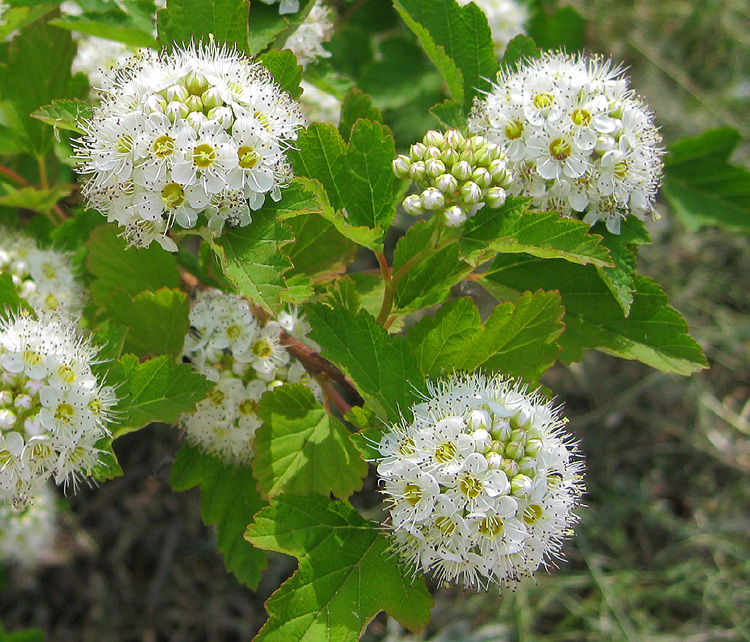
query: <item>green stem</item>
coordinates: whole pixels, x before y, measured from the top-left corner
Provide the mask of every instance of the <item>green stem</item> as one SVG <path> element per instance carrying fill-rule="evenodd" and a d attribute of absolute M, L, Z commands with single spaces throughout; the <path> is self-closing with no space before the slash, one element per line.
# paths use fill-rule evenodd
<path fill-rule="evenodd" d="M 42 190 L 48 190 L 49 188 L 45 158 L 42 156 L 37 156 L 37 161 L 40 180 L 40 186 Z"/>
<path fill-rule="evenodd" d="M 376 320 L 379 325 L 384 325 L 389 316 L 393 306 L 393 302 L 394 290 L 392 284 L 392 276 L 384 254 L 380 252 L 375 254 L 379 264 L 384 283 L 384 296 L 378 316 Z"/>

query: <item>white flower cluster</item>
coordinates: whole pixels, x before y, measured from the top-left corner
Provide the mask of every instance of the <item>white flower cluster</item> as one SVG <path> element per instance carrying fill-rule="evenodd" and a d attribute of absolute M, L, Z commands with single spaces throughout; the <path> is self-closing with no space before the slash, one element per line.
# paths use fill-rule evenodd
<path fill-rule="evenodd" d="M 66 323 L 55 317 L 37 320 L 23 315 L 0 321 L 0 500 L 13 503 L 16 508 L 24 506 L 48 478 L 53 477 L 57 483 L 76 482 L 78 476 L 84 476 L 97 465 L 100 453 L 97 442 L 108 434 L 107 426 L 116 400 L 114 389 L 105 385 L 92 373 L 91 366 L 96 360 L 96 350 L 78 334 L 75 325 Z"/>
<path fill-rule="evenodd" d="M 285 152 L 304 122 L 296 102 L 280 89 L 269 72 L 260 64 L 212 42 L 158 55 L 146 51 L 131 60 L 128 67 L 118 70 L 79 143 L 79 173 L 89 176 L 82 189 L 88 204 L 125 228 L 125 235 L 132 244 L 145 247 L 155 240 L 172 252 L 178 248 L 165 234 L 175 223 L 186 229 L 194 227 L 203 213 L 209 227 L 220 233 L 225 224 L 233 228 L 251 223 L 251 211 L 261 207 L 267 193 L 276 201 L 291 178 L 291 168 Z"/>
<path fill-rule="evenodd" d="M 57 506 L 54 490 L 46 483 L 34 497 L 33 504 L 28 506 L 22 511 L 17 511 L 4 504 L 0 504 L 0 560 L 10 561 L 26 567 L 33 567 L 51 553 L 57 531 Z"/>
<path fill-rule="evenodd" d="M 271 5 L 279 2 L 279 14 L 282 15 L 293 13 L 296 13 L 299 9 L 299 0 L 261 0 L 264 4 Z"/>
<path fill-rule="evenodd" d="M 35 240 L 0 226 L 0 271 L 9 272 L 20 296 L 26 299 L 30 306 L 40 313 L 53 313 L 67 318 L 78 317 L 82 313 L 85 302 L 84 289 L 75 279 L 69 254 L 50 249 L 39 249 Z"/>
<path fill-rule="evenodd" d="M 322 47 L 322 43 L 331 39 L 333 32 L 332 11 L 323 4 L 322 0 L 317 0 L 303 22 L 287 40 L 283 48 L 291 50 L 297 58 L 300 65 L 304 68 L 311 62 L 321 57 L 330 57 L 330 53 Z"/>
<path fill-rule="evenodd" d="M 465 137 L 459 130 L 450 130 L 444 134 L 435 130 L 427 131 L 422 141 L 411 146 L 409 154 L 397 156 L 393 163 L 393 169 L 396 176 L 403 179 L 410 178 L 423 190 L 420 194 L 413 194 L 406 197 L 402 204 L 407 213 L 418 216 L 426 211 L 443 212 L 447 226 L 458 227 L 486 204 L 494 208 L 501 207 L 506 199 L 506 190 L 511 186 L 511 176 L 507 170 L 504 152 L 500 146 L 479 135 Z"/>
<path fill-rule="evenodd" d="M 503 146 L 515 179 L 511 193 L 533 197 L 533 205 L 540 210 L 556 210 L 565 216 L 585 212 L 583 220 L 591 224 L 603 219 L 611 233 L 619 233 L 621 221 L 630 214 L 645 220 L 653 216 L 653 204 L 662 176 L 660 136 L 653 122 L 653 116 L 629 87 L 621 69 L 598 57 L 588 58 L 562 53 L 548 53 L 537 59 L 527 61 L 519 70 L 502 74 L 490 94 L 482 101 L 477 102 L 470 117 L 470 129 Z"/>
<path fill-rule="evenodd" d="M 508 43 L 515 37 L 521 34 L 526 34 L 525 24 L 529 17 L 528 9 L 521 3 L 516 0 L 457 0 L 462 7 L 473 1 L 486 14 L 490 28 L 497 57 L 502 57 Z"/>
<path fill-rule="evenodd" d="M 320 399 L 321 390 L 299 361 L 291 357 L 281 339 L 282 330 L 304 342 L 309 326 L 296 309 L 280 313 L 276 320 L 259 321 L 243 297 L 214 290 L 199 292 L 190 313 L 191 328 L 183 349 L 183 357 L 191 362 L 194 368 L 216 384 L 207 397 L 198 403 L 195 412 L 181 414 L 178 425 L 186 431 L 188 439 L 208 453 L 218 455 L 229 464 L 246 464 L 253 456 L 253 437 L 261 422 L 257 414 L 257 405 L 264 393 L 286 382 L 305 382 Z"/>
<path fill-rule="evenodd" d="M 378 470 L 390 508 L 390 526 L 395 546 L 408 564 L 416 569 L 434 572 L 439 580 L 486 588 L 493 582 L 512 589 L 523 576 L 530 576 L 551 557 L 560 558 L 562 542 L 577 519 L 573 512 L 583 491 L 582 463 L 558 409 L 538 394 L 500 375 L 464 374 L 429 385 L 429 400 L 413 407 L 413 421 L 396 426 L 381 439 Z"/>
<path fill-rule="evenodd" d="M 83 73 L 88 77 L 92 90 L 92 98 L 96 98 L 98 94 L 97 90 L 102 91 L 108 89 L 113 70 L 120 66 L 126 58 L 136 53 L 134 48 L 121 43 L 93 36 L 87 36 L 78 40 L 76 55 L 72 63 L 72 73 Z"/>

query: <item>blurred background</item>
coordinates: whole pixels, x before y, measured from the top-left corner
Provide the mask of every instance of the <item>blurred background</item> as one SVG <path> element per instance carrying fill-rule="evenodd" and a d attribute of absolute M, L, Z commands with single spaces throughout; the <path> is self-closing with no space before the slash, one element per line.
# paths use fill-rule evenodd
<path fill-rule="evenodd" d="M 408 634 L 382 613 L 371 623 L 364 640 L 487 642 L 713 642 L 750 640 L 750 249 L 750 237 L 710 228 L 690 233 L 664 203 L 658 203 L 661 219 L 649 227 L 654 244 L 640 248 L 639 268 L 663 287 L 706 353 L 712 367 L 689 378 L 662 374 L 643 365 L 589 352 L 583 361 L 570 367 L 557 364 L 542 382 L 557 393 L 587 461 L 587 494 L 576 536 L 565 544 L 567 560 L 510 594 L 479 594 L 433 585 L 436 605 L 430 625 L 419 635 Z M 263 602 L 296 567 L 294 559 L 272 554 L 259 590 L 254 593 L 227 574 L 213 543 L 213 531 L 201 523 L 198 491 L 174 494 L 168 483 L 170 465 L 182 439 L 172 427 L 156 425 L 117 440 L 116 449 L 126 475 L 95 488 L 85 485 L 65 499 L 58 537 L 34 569 L 6 563 L 0 579 L 0 620 L 8 631 L 37 626 L 53 642 L 125 642 L 250 640 L 266 620 Z M 627 65 L 632 84 L 655 113 L 667 143 L 726 125 L 750 140 L 750 0 L 578 0 L 569 3 L 583 18 L 581 35 L 587 51 L 604 53 Z M 750 167 L 750 145 L 740 146 L 731 162 Z M 368 478 L 364 492 L 374 493 L 374 481 Z"/>

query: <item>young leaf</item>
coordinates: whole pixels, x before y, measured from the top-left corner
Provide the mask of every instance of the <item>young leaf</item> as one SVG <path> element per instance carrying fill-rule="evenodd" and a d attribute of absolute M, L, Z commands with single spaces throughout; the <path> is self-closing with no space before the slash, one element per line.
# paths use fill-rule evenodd
<path fill-rule="evenodd" d="M 562 359 L 568 362 L 580 360 L 584 348 L 593 348 L 628 359 L 636 359 L 662 371 L 688 375 L 707 366 L 705 358 L 699 346 L 687 333 L 687 326 L 678 312 L 667 304 L 667 297 L 655 282 L 645 277 L 636 276 L 634 280 L 635 289 L 629 316 L 625 317 L 620 306 L 598 274 L 594 266 L 580 266 L 561 260 L 544 260 L 529 256 L 500 255 L 496 258 L 482 282 L 492 291 L 493 285 L 520 291 L 530 288 L 554 289 L 559 291 L 565 311 L 564 321 L 567 328 L 558 341 L 563 347 Z"/>
<path fill-rule="evenodd" d="M 706 132 L 699 136 L 679 141 L 671 146 L 665 160 L 665 177 L 663 193 L 674 210 L 689 230 L 696 230 L 702 227 L 716 225 L 726 229 L 747 232 L 750 228 L 750 171 L 742 167 L 730 164 L 729 159 L 742 137 L 735 131 L 727 127 Z"/>
<path fill-rule="evenodd" d="M 300 86 L 302 78 L 302 67 L 298 65 L 295 55 L 289 50 L 278 50 L 274 49 L 258 57 L 258 60 L 268 69 L 284 91 L 288 93 L 295 99 L 299 99 L 302 93 Z"/>
<path fill-rule="evenodd" d="M 121 287 L 132 296 L 144 290 L 156 290 L 162 287 L 175 288 L 179 285 L 179 271 L 175 256 L 154 243 L 149 248 L 127 248 L 127 242 L 118 235 L 118 229 L 111 225 L 103 225 L 93 231 L 87 243 L 88 251 L 86 262 L 87 270 L 98 279 L 92 286 L 92 292 L 97 300 L 104 299 L 109 291 Z"/>
<path fill-rule="evenodd" d="M 250 225 L 230 230 L 225 230 L 221 236 L 210 242 L 219 259 L 225 274 L 232 281 L 240 295 L 246 296 L 265 309 L 273 313 L 281 306 L 280 293 L 287 288 L 283 274 L 293 266 L 291 262 L 280 249 L 294 238 L 285 224 L 278 220 L 274 209 L 265 207 L 253 213 L 253 220 Z"/>
<path fill-rule="evenodd" d="M 43 106 L 30 114 L 34 118 L 60 129 L 74 131 L 78 133 L 85 133 L 80 124 L 82 120 L 90 119 L 93 113 L 93 109 L 91 105 L 80 100 L 74 99 L 72 100 L 64 99 L 53 100 L 51 104 Z"/>
<path fill-rule="evenodd" d="M 354 124 L 360 119 L 364 119 L 383 124 L 383 117 L 379 109 L 374 106 L 371 97 L 356 88 L 352 88 L 342 99 L 339 131 L 344 141 L 349 142 Z"/>
<path fill-rule="evenodd" d="M 493 45 L 490 29 L 485 15 L 474 3 L 462 7 L 454 0 L 395 0 L 394 5 L 410 29 L 416 34 L 427 54 L 443 76 L 454 100 L 466 109 L 470 107 L 475 96 L 489 89 L 489 82 L 494 79 L 499 68 Z"/>
<path fill-rule="evenodd" d="M 124 349 L 142 358 L 165 354 L 175 357 L 180 354 L 189 328 L 189 302 L 186 294 L 176 289 L 162 288 L 156 291 L 144 291 L 133 296 L 120 287 L 107 292 L 104 302 L 108 317 L 117 324 L 128 328 Z"/>
<path fill-rule="evenodd" d="M 589 234 L 589 225 L 580 221 L 562 218 L 555 212 L 533 212 L 527 210 L 528 199 L 509 197 L 501 208 L 493 209 L 485 206 L 464 223 L 460 245 L 462 257 L 471 264 L 476 266 L 490 258 L 493 253 L 525 253 L 542 258 L 561 258 L 576 263 L 609 266 L 613 265 L 606 248 L 599 245 L 602 237 Z"/>
<path fill-rule="evenodd" d="M 323 355 L 345 369 L 351 376 L 358 390 L 380 415 L 390 421 L 397 421 L 402 414 L 408 417 L 410 413 L 409 407 L 419 399 L 420 391 L 424 391 L 424 382 L 415 359 L 402 336 L 389 336 L 386 330 L 377 324 L 374 318 L 363 309 L 355 316 L 348 310 L 339 307 L 331 308 L 318 302 L 305 307 L 307 318 L 312 328 L 310 338 L 321 345 Z"/>
<path fill-rule="evenodd" d="M 203 40 L 207 43 L 212 38 L 218 42 L 236 46 L 239 51 L 247 50 L 249 0 L 167 0 L 166 8 L 159 11 L 157 15 L 157 22 L 159 41 L 162 46 L 171 46 L 175 43 L 186 43 Z"/>
<path fill-rule="evenodd" d="M 451 100 L 447 100 L 434 106 L 430 109 L 430 113 L 436 118 L 441 126 L 446 129 L 453 128 L 461 128 L 466 126 L 467 122 L 466 116 L 464 115 L 460 105 L 456 102 Z"/>
<path fill-rule="evenodd" d="M 517 70 L 520 63 L 527 59 L 537 58 L 541 55 L 541 51 L 536 45 L 533 39 L 524 35 L 518 35 L 509 42 L 507 46 L 501 62 L 502 67 L 510 71 Z"/>
<path fill-rule="evenodd" d="M 70 190 L 62 186 L 54 186 L 50 189 L 38 189 L 34 187 L 25 187 L 10 193 L 0 198 L 0 206 L 22 208 L 43 214 L 47 214 L 56 204 L 60 200 L 69 194 Z"/>
<path fill-rule="evenodd" d="M 261 491 L 265 497 L 273 497 L 282 493 L 300 493 L 312 491 L 345 499 L 362 488 L 362 479 L 367 473 L 367 467 L 348 438 L 349 432 L 338 420 L 327 413 L 304 384 L 290 384 L 279 387 L 263 396 L 257 412 L 264 423 L 256 432 L 253 468 Z"/>
<path fill-rule="evenodd" d="M 153 422 L 176 423 L 180 414 L 194 409 L 197 402 L 206 397 L 215 384 L 204 377 L 194 372 L 189 364 L 176 364 L 172 357 L 165 355 L 140 363 L 135 355 L 126 353 L 112 369 L 112 381 L 108 381 L 112 386 L 119 382 L 118 396 L 123 400 L 117 409 L 124 414 L 119 422 L 120 427 L 113 431 L 116 436 L 136 430 Z"/>
<path fill-rule="evenodd" d="M 422 579 L 410 580 L 409 573 L 399 566 L 380 527 L 364 520 L 346 501 L 332 502 L 317 494 L 303 495 L 282 495 L 271 500 L 271 505 L 256 515 L 254 523 L 249 526 L 245 537 L 255 546 L 292 555 L 299 559 L 299 568 L 266 603 L 269 619 L 256 638 L 256 642 L 317 642 L 321 640 L 335 640 L 339 642 L 356 642 L 369 622 L 379 611 L 384 610 L 403 625 L 413 630 L 420 630 L 427 623 L 433 603 Z"/>
<path fill-rule="evenodd" d="M 171 470 L 170 483 L 174 491 L 183 492 L 198 485 L 201 492 L 201 516 L 206 525 L 217 525 L 217 548 L 223 555 L 226 568 L 236 576 L 238 580 L 253 590 L 257 589 L 261 574 L 266 565 L 266 553 L 253 546 L 243 538 L 247 525 L 251 523 L 254 515 L 266 505 L 257 492 L 252 472 L 248 466 L 227 465 L 218 458 L 203 453 L 198 449 L 186 444 L 178 452 Z"/>
<path fill-rule="evenodd" d="M 556 342 L 564 327 L 562 320 L 564 311 L 560 303 L 560 296 L 555 292 L 538 291 L 534 293 L 526 292 L 514 303 L 506 303 L 496 306 L 487 320 L 482 325 L 479 312 L 471 299 L 461 298 L 442 306 L 433 317 L 425 317 L 409 330 L 407 339 L 425 375 L 434 376 L 453 369 L 470 370 L 480 367 L 487 371 L 499 371 L 534 381 L 556 360 L 561 348 Z"/>

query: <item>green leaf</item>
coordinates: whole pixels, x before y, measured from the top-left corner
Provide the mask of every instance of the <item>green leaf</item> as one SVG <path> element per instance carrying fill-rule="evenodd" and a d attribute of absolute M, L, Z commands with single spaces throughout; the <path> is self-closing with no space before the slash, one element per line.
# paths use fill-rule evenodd
<path fill-rule="evenodd" d="M 338 306 L 347 310 L 354 315 L 358 312 L 361 306 L 361 298 L 358 290 L 357 285 L 351 276 L 346 276 L 337 280 L 336 283 L 327 289 L 322 301 L 332 307 Z"/>
<path fill-rule="evenodd" d="M 247 531 L 246 538 L 256 546 L 292 555 L 299 559 L 299 568 L 266 603 L 269 619 L 255 639 L 259 642 L 317 642 L 324 640 L 351 642 L 358 640 L 368 623 L 379 611 L 384 610 L 403 625 L 413 630 L 419 630 L 428 622 L 432 601 L 422 579 L 409 580 L 410 573 L 400 567 L 380 526 L 366 521 L 346 501 L 330 502 L 319 494 L 279 496 L 257 515 Z"/>
<path fill-rule="evenodd" d="M 325 189 L 331 204 L 337 210 L 346 209 L 348 225 L 356 227 L 380 228 L 378 236 L 382 238 L 382 230 L 388 228 L 395 214 L 393 203 L 393 174 L 391 165 L 395 152 L 394 140 L 380 123 L 359 119 L 352 128 L 350 144 L 348 149 L 337 129 L 333 126 L 315 123 L 301 133 L 296 143 L 296 150 L 291 153 L 295 174 L 319 181 Z"/>
<path fill-rule="evenodd" d="M 33 153 L 42 157 L 49 152 L 53 143 L 53 132 L 44 123 L 29 117 L 31 113 L 59 98 L 71 98 L 71 64 L 77 47 L 68 32 L 51 26 L 42 21 L 38 21 L 21 30 L 9 45 L 7 63 L 0 67 L 0 94 L 4 100 L 0 104 L 8 124 L 12 123 L 13 134 Z"/>
<path fill-rule="evenodd" d="M 344 141 L 349 141 L 355 123 L 360 119 L 364 119 L 383 124 L 383 117 L 379 109 L 373 105 L 372 98 L 357 88 L 352 88 L 342 99 L 340 123 L 339 124 L 339 131 Z"/>
<path fill-rule="evenodd" d="M 113 479 L 123 475 L 123 471 L 112 448 L 113 437 L 107 436 L 96 442 L 95 447 L 99 450 L 98 461 L 95 467 L 87 472 L 95 481 L 99 483 Z"/>
<path fill-rule="evenodd" d="M 105 219 L 99 213 L 94 210 L 90 210 L 78 209 L 71 218 L 67 219 L 54 229 L 51 234 L 51 239 L 55 247 L 69 251 L 76 251 L 87 241 L 91 233 L 95 228 L 103 223 Z"/>
<path fill-rule="evenodd" d="M 29 6 L 10 6 L 3 15 L 3 23 L 0 27 L 0 41 L 4 42 L 14 32 L 23 28 L 56 9 L 56 5 L 51 5 Z M 31 1 L 27 0 L 25 4 L 32 5 Z"/>
<path fill-rule="evenodd" d="M 60 129 L 69 130 L 81 133 L 85 131 L 80 125 L 81 121 L 90 119 L 93 113 L 92 105 L 76 99 L 72 100 L 62 99 L 52 101 L 52 103 L 41 107 L 29 115 L 34 118 Z"/>
<path fill-rule="evenodd" d="M 0 625 L 0 642 L 45 642 L 45 635 L 43 631 L 39 629 L 28 629 L 12 632 L 6 632 L 1 623 Z"/>
<path fill-rule="evenodd" d="M 0 206 L 22 208 L 43 214 L 47 214 L 57 203 L 60 200 L 69 194 L 70 190 L 62 186 L 54 186 L 50 189 L 38 189 L 34 187 L 24 187 L 18 190 L 12 192 L 0 198 Z"/>
<path fill-rule="evenodd" d="M 0 272 L 0 318 L 7 318 L 11 315 L 16 315 L 22 312 L 26 312 L 34 315 L 33 310 L 25 300 L 21 298 L 13 282 L 12 276 L 10 272 Z"/>
<path fill-rule="evenodd" d="M 409 330 L 407 338 L 425 376 L 434 376 L 457 369 L 471 371 L 479 367 L 488 371 L 498 371 L 534 381 L 555 362 L 560 352 L 560 347 L 556 342 L 564 327 L 562 320 L 564 311 L 560 303 L 560 296 L 555 292 L 538 291 L 534 293 L 526 292 L 514 303 L 506 303 L 496 306 L 483 325 L 479 313 L 471 298 L 461 298 L 442 306 L 433 317 L 425 317 Z"/>
<path fill-rule="evenodd" d="M 548 13 L 542 10 L 535 12 L 528 26 L 528 33 L 540 48 L 547 50 L 563 49 L 569 52 L 580 50 L 584 47 L 585 35 L 585 21 L 574 8 L 569 6 L 559 8 L 553 13 Z"/>
<path fill-rule="evenodd" d="M 464 115 L 460 105 L 456 102 L 451 100 L 447 100 L 430 108 L 430 113 L 436 118 L 441 126 L 446 129 L 455 128 L 461 128 L 466 126 L 467 122 L 466 116 Z"/>
<path fill-rule="evenodd" d="M 332 280 L 345 271 L 348 264 L 353 260 L 356 249 L 356 244 L 342 236 L 333 223 L 317 214 L 310 214 L 289 219 L 287 223 L 294 234 L 295 242 L 287 246 L 286 251 L 294 266 L 287 275 L 305 274 L 313 283 L 324 283 Z"/>
<path fill-rule="evenodd" d="M 519 66 L 523 61 L 541 56 L 541 51 L 537 46 L 532 38 L 524 35 L 518 35 L 509 42 L 504 53 L 501 63 L 502 68 L 510 71 L 517 70 Z"/>
<path fill-rule="evenodd" d="M 186 444 L 177 453 L 170 475 L 170 484 L 175 491 L 183 492 L 198 485 L 201 492 L 201 516 L 206 525 L 217 525 L 217 548 L 223 555 L 226 568 L 236 576 L 238 580 L 253 590 L 257 589 L 262 572 L 266 565 L 266 554 L 246 541 L 243 536 L 254 515 L 267 504 L 259 496 L 250 466 L 227 465 L 218 458 L 201 452 L 197 449 Z"/>
<path fill-rule="evenodd" d="M 493 209 L 485 206 L 463 224 L 461 244 L 461 254 L 464 259 L 475 266 L 487 260 L 495 253 L 525 253 L 542 258 L 561 258 L 576 263 L 609 266 L 613 265 L 606 248 L 601 245 L 601 236 L 589 234 L 589 225 L 580 221 L 562 218 L 555 212 L 536 212 L 527 210 L 528 199 L 509 197 L 501 208 Z"/>
<path fill-rule="evenodd" d="M 135 27 L 121 24 L 108 23 L 101 21 L 101 15 L 96 15 L 97 20 L 87 16 L 68 16 L 64 19 L 51 20 L 50 24 L 62 29 L 121 43 L 134 48 L 157 48 L 157 40 L 151 33 Z"/>
<path fill-rule="evenodd" d="M 118 429 L 114 431 L 116 437 L 138 429 L 153 422 L 176 423 L 180 414 L 194 410 L 196 403 L 206 397 L 215 384 L 195 372 L 189 364 L 176 364 L 172 357 L 165 355 L 140 363 L 135 355 L 126 354 L 119 361 L 119 367 L 112 369 L 113 377 L 122 382 L 117 394 L 124 400 L 118 409 L 124 413 Z"/>
<path fill-rule="evenodd" d="M 305 384 L 286 384 L 262 396 L 257 413 L 264 423 L 256 432 L 253 468 L 263 497 L 273 497 L 282 493 L 301 493 L 312 491 L 327 496 L 331 493 L 343 500 L 362 488 L 362 479 L 367 473 L 367 467 L 348 438 L 349 433 L 342 423 L 327 413 Z"/>
<path fill-rule="evenodd" d="M 398 241 L 394 254 L 393 269 L 394 276 L 409 262 L 415 262 L 396 286 L 394 296 L 395 306 L 397 310 L 426 308 L 441 302 L 449 295 L 450 289 L 464 278 L 473 268 L 460 260 L 458 245 L 454 243 L 436 251 L 432 249 L 431 239 L 434 227 L 432 221 L 420 221 L 409 228 L 405 236 Z"/>
<path fill-rule="evenodd" d="M 125 344 L 125 350 L 143 358 L 166 354 L 176 357 L 180 355 L 189 327 L 189 304 L 187 295 L 180 290 L 164 288 L 154 291 L 144 291 L 133 296 L 120 287 L 108 292 L 104 301 L 108 316 L 113 322 L 128 328 Z"/>
<path fill-rule="evenodd" d="M 147 248 L 127 248 L 127 242 L 119 236 L 117 228 L 111 225 L 97 227 L 91 234 L 87 243 L 88 251 L 86 262 L 87 270 L 98 279 L 92 286 L 92 293 L 98 301 L 104 300 L 109 291 L 120 287 L 130 294 L 135 295 L 144 290 L 156 290 L 162 287 L 177 288 L 180 278 L 176 260 L 173 254 L 154 244 Z"/>
<path fill-rule="evenodd" d="M 750 172 L 745 168 L 730 164 L 729 159 L 741 139 L 737 131 L 727 128 L 722 128 L 708 131 L 698 137 L 681 140 L 669 147 L 669 152 L 665 159 L 665 179 L 662 192 L 671 206 L 689 230 L 696 230 L 702 227 L 715 225 L 730 230 L 746 232 L 750 230 Z"/>
<path fill-rule="evenodd" d="M 626 316 L 628 315 L 633 296 L 633 281 L 637 268 L 637 249 L 638 245 L 650 243 L 650 238 L 642 222 L 637 218 L 630 216 L 622 222 L 620 234 L 611 234 L 601 222 L 595 226 L 597 230 L 603 237 L 602 244 L 607 248 L 614 263 L 614 267 L 597 267 L 598 274 L 606 284 L 620 305 Z"/>
<path fill-rule="evenodd" d="M 357 433 L 353 433 L 349 435 L 350 440 L 357 449 L 363 458 L 367 461 L 376 461 L 382 457 L 378 445 L 385 431 L 384 426 L 378 426 L 364 429 Z M 355 424 L 354 420 L 360 423 L 364 423 L 368 418 L 365 416 L 356 416 L 350 417 L 351 411 L 362 411 L 363 409 L 355 406 L 345 417 L 349 421 Z"/>
<path fill-rule="evenodd" d="M 167 0 L 166 8 L 159 11 L 157 15 L 157 23 L 159 43 L 163 46 L 172 46 L 173 42 L 178 43 L 188 43 L 192 40 L 196 41 L 214 39 L 218 42 L 234 45 L 241 51 L 246 51 L 248 38 L 248 18 L 249 4 L 248 0 Z"/>
<path fill-rule="evenodd" d="M 686 375 L 706 367 L 706 362 L 699 345 L 687 334 L 687 326 L 679 313 L 667 304 L 667 297 L 655 282 L 645 277 L 636 276 L 634 280 L 635 289 L 629 316 L 625 317 L 620 306 L 593 266 L 581 266 L 560 260 L 544 260 L 529 256 L 500 255 L 496 258 L 482 282 L 491 290 L 495 285 L 521 292 L 532 287 L 559 291 L 565 311 L 564 321 L 567 328 L 558 341 L 563 347 L 562 359 L 568 362 L 581 360 L 584 348 L 594 348 L 627 359 L 637 359 L 659 370 Z"/>
<path fill-rule="evenodd" d="M 303 69 L 298 64 L 295 55 L 289 50 L 278 50 L 274 49 L 258 57 L 258 59 L 271 73 L 282 89 L 288 93 L 293 98 L 298 100 L 302 93 L 300 86 Z"/>
<path fill-rule="evenodd" d="M 281 305 L 280 295 L 287 286 L 283 274 L 292 267 L 291 261 L 280 249 L 294 239 L 288 227 L 277 218 L 274 209 L 265 207 L 253 213 L 252 224 L 231 230 L 225 230 L 221 236 L 210 242 L 219 259 L 225 274 L 237 288 L 238 294 L 247 297 L 270 312 L 275 312 Z"/>
<path fill-rule="evenodd" d="M 443 77 L 454 100 L 466 109 L 470 107 L 475 96 L 488 89 L 499 68 L 494 51 L 490 29 L 485 15 L 474 3 L 462 7 L 454 0 L 395 0 L 394 5 L 410 29 L 417 35 L 423 48 Z"/>
<path fill-rule="evenodd" d="M 323 356 L 334 362 L 348 372 L 360 393 L 385 420 L 397 421 L 401 415 L 410 416 L 410 406 L 418 401 L 420 392 L 424 390 L 424 382 L 415 358 L 402 336 L 389 336 L 386 330 L 377 324 L 374 318 L 364 310 L 360 310 L 356 316 L 348 310 L 339 307 L 333 308 L 318 303 L 305 306 L 307 318 L 312 328 L 310 338 L 321 345 Z"/>

